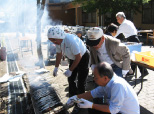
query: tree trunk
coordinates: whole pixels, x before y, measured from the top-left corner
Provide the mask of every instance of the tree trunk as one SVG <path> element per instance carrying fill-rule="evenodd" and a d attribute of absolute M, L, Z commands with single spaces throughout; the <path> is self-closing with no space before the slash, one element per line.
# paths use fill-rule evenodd
<path fill-rule="evenodd" d="M 41 44 L 41 20 L 43 13 L 44 8 L 45 2 L 42 1 L 43 4 L 40 3 L 40 0 L 37 0 L 37 29 L 36 27 L 37 31 L 37 35 L 36 38 L 37 44 L 37 48 L 38 60 L 39 58 L 38 64 L 40 67 L 41 68 L 45 68 L 44 62 L 43 59 L 42 49 Z"/>

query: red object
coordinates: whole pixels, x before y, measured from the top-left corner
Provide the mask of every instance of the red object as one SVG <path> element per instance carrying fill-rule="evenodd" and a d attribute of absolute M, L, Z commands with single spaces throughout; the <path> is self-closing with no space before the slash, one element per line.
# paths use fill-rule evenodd
<path fill-rule="evenodd" d="M 144 57 L 142 57 L 142 61 L 144 61 Z"/>
<path fill-rule="evenodd" d="M 150 64 L 150 59 L 149 59 L 142 57 L 142 61 L 145 62 L 149 62 Z"/>
<path fill-rule="evenodd" d="M 7 60 L 6 59 L 6 47 L 1 47 L 0 52 L 0 59 L 3 61 Z"/>

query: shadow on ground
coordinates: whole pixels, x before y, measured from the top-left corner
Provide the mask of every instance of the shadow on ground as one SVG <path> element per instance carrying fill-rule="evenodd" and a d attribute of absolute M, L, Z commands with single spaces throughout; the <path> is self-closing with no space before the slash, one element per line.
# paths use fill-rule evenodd
<path fill-rule="evenodd" d="M 154 114 L 148 110 L 140 105 L 140 114 Z"/>
<path fill-rule="evenodd" d="M 125 78 L 130 85 L 134 88 L 136 85 L 140 84 L 141 86 L 141 80 L 142 79 L 138 78 L 136 80 L 131 78 L 135 77 L 133 76 L 135 75 L 132 75 L 128 76 Z M 137 96 L 139 94 L 142 89 L 140 86 L 140 90 L 137 92 Z M 145 80 L 146 82 L 147 80 L 148 79 L 143 79 L 143 84 Z M 135 83 L 136 83 L 136 84 L 135 85 Z"/>
<path fill-rule="evenodd" d="M 48 66 L 55 65 L 55 60 L 51 60 L 49 61 L 45 61 L 45 66 Z"/>

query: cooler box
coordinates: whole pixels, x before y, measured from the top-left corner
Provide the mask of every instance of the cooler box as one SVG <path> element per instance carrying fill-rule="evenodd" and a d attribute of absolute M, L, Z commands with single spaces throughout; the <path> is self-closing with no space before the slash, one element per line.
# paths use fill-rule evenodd
<path fill-rule="evenodd" d="M 136 61 L 144 63 L 151 66 L 154 66 L 154 52 L 148 51 L 144 52 L 139 52 L 135 53 L 135 55 Z"/>
<path fill-rule="evenodd" d="M 129 42 L 125 42 L 127 43 L 123 43 L 129 48 L 131 54 L 134 50 L 135 51 L 141 52 L 141 49 L 142 43 Z"/>

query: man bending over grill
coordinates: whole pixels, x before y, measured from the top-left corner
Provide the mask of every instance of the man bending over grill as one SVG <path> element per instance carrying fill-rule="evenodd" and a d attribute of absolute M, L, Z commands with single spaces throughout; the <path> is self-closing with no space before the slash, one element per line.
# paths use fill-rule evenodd
<path fill-rule="evenodd" d="M 104 34 L 102 29 L 98 27 L 91 27 L 87 32 L 88 39 L 87 39 L 86 43 L 89 47 L 91 58 L 91 64 L 92 71 L 95 64 L 102 62 L 107 62 L 112 65 L 113 70 L 118 76 L 122 77 L 126 75 L 129 70 L 131 71 L 130 64 L 130 56 L 129 49 L 123 44 L 118 40 L 110 36 Z"/>
<path fill-rule="evenodd" d="M 99 86 L 91 91 L 71 97 L 67 102 L 67 105 L 71 106 L 76 102 L 79 108 L 89 108 L 89 110 L 88 110 L 90 114 L 110 114 L 108 113 L 115 114 L 140 114 L 140 109 L 139 104 L 136 93 L 134 91 L 132 87 L 122 78 L 113 73 L 113 70 L 109 63 L 103 62 L 98 64 L 97 64 L 94 69 L 94 80 Z M 99 100 L 92 102 L 88 101 L 94 98 L 104 98 L 102 97 L 106 98 L 106 103 L 102 103 L 104 102 L 103 99 Z"/>
<path fill-rule="evenodd" d="M 85 82 L 88 75 L 89 69 L 88 67 L 90 54 L 89 53 L 89 52 L 81 39 L 80 39 L 75 35 L 67 33 L 66 33 L 59 27 L 51 27 L 48 31 L 48 39 L 55 44 L 56 44 L 56 51 L 57 53 L 56 58 L 56 62 L 55 67 L 53 73 L 54 76 L 57 76 L 58 69 L 62 56 L 64 56 L 65 55 L 70 61 L 69 69 L 64 72 L 64 74 L 67 78 L 68 76 L 69 90 L 69 95 L 70 97 L 74 95 L 84 93 L 85 91 Z M 77 87 L 75 81 L 75 80 L 78 75 Z"/>

